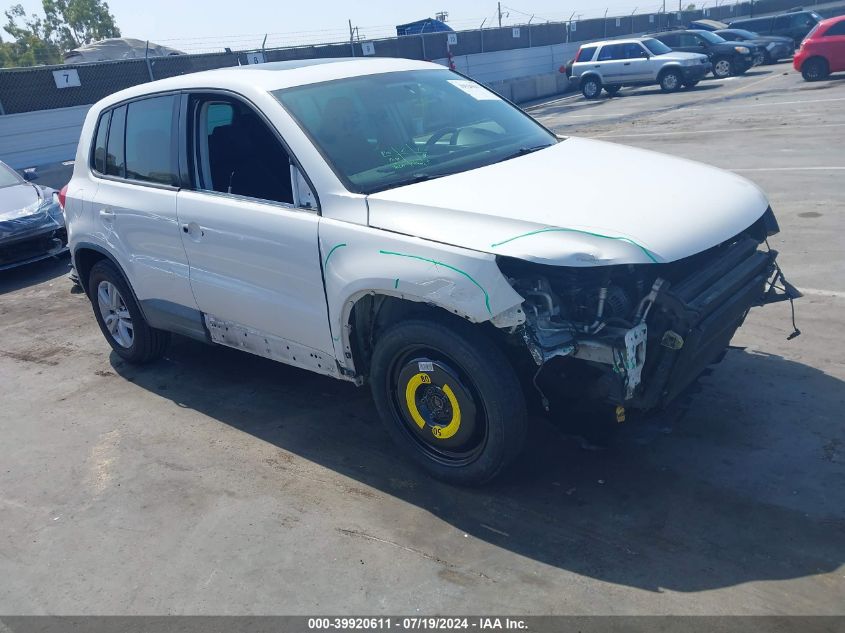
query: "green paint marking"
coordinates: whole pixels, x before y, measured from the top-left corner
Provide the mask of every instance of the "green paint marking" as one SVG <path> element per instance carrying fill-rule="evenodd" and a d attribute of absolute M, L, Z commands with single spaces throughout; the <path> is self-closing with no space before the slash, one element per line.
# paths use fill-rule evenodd
<path fill-rule="evenodd" d="M 398 277 L 395 281 L 394 285 L 394 289 L 397 289 L 399 284 L 399 280 Z"/>
<path fill-rule="evenodd" d="M 347 244 L 345 243 L 342 243 L 335 245 L 329 252 L 326 257 L 324 263 L 324 272 L 327 267 L 327 266 L 329 259 L 332 255 L 338 248 L 347 246 Z"/>
<path fill-rule="evenodd" d="M 482 291 L 485 299 L 485 305 L 488 312 L 492 317 L 492 312 L 490 307 L 489 296 L 487 292 L 471 275 L 460 269 L 443 262 L 415 255 L 405 254 L 391 251 L 379 250 L 381 254 L 397 256 L 409 258 L 427 262 L 447 268 L 456 272 L 464 276 Z M 398 285 L 398 278 L 395 283 Z"/>
<path fill-rule="evenodd" d="M 491 244 L 491 249 L 521 238 L 532 236 L 538 234 L 550 232 L 570 232 L 584 234 L 599 238 L 616 240 L 628 243 L 638 248 L 654 263 L 658 263 L 658 261 L 650 251 L 641 245 L 630 239 L 623 237 L 617 237 L 604 235 L 587 231 L 568 228 L 544 228 L 515 236 L 497 243 Z"/>

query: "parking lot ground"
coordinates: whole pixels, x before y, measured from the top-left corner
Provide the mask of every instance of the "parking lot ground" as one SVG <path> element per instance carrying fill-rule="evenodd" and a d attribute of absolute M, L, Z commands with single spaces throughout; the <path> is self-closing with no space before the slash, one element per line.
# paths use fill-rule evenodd
<path fill-rule="evenodd" d="M 481 490 L 456 489 L 428 480 L 401 459 L 380 429 L 368 391 L 229 350 L 176 339 L 165 360 L 143 368 L 128 367 L 109 351 L 83 294 L 71 294 L 64 261 L 43 263 L 0 276 L 0 613 L 147 614 L 467 613 L 586 614 L 845 614 L 845 342 L 845 79 L 807 85 L 784 64 L 670 96 L 644 88 L 590 105 L 577 96 L 535 106 L 531 112 L 554 130 L 643 147 L 734 169 L 767 190 L 783 231 L 770 240 L 789 279 L 807 293 L 796 305 L 801 336 L 792 341 L 789 304 L 753 310 L 727 356 L 682 411 L 620 425 L 609 447 L 599 451 L 554 423 L 534 419 L 526 454 L 505 478 Z M 561 173 L 557 191 L 565 213 L 567 190 L 579 186 Z"/>

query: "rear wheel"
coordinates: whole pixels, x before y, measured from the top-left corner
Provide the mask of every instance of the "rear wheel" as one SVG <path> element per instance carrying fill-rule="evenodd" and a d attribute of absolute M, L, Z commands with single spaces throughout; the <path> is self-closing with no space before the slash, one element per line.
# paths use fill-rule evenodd
<path fill-rule="evenodd" d="M 498 348 L 473 326 L 457 323 L 453 326 L 426 320 L 408 320 L 389 328 L 377 341 L 372 358 L 370 380 L 375 404 L 388 433 L 409 457 L 434 477 L 454 484 L 477 485 L 491 480 L 519 454 L 524 443 L 527 421 L 526 405 L 516 376 L 510 364 Z"/>
<path fill-rule="evenodd" d="M 718 78 L 724 78 L 732 76 L 734 71 L 734 67 L 732 61 L 728 58 L 719 58 L 714 61 L 712 71 L 714 76 Z"/>
<path fill-rule="evenodd" d="M 663 92 L 674 92 L 680 89 L 682 84 L 682 79 L 679 71 L 670 69 L 666 71 L 661 75 L 660 82 L 660 87 Z"/>
<path fill-rule="evenodd" d="M 581 90 L 584 97 L 591 100 L 599 98 L 602 90 L 602 82 L 596 75 L 591 75 L 581 80 Z"/>
<path fill-rule="evenodd" d="M 152 328 L 146 322 L 128 284 L 116 266 L 107 260 L 101 260 L 92 267 L 89 275 L 88 290 L 96 319 L 104 336 L 116 353 L 128 362 L 140 364 L 154 360 L 162 356 L 169 340 L 169 333 Z"/>
<path fill-rule="evenodd" d="M 817 81 L 825 79 L 830 74 L 828 62 L 823 58 L 817 56 L 806 61 L 802 66 L 801 70 L 803 78 L 807 81 Z"/>
<path fill-rule="evenodd" d="M 620 90 L 621 90 L 621 86 L 604 86 L 604 89 L 608 96 L 613 97 L 617 96 Z"/>

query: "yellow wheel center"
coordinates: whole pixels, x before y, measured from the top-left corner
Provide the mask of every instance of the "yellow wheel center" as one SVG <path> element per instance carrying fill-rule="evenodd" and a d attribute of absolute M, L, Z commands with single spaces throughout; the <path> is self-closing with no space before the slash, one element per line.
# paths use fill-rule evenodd
<path fill-rule="evenodd" d="M 460 407 L 453 391 L 447 383 L 440 387 L 448 399 L 452 410 L 452 418 L 446 426 L 434 425 L 430 426 L 432 434 L 437 439 L 449 439 L 460 429 L 461 417 Z M 405 394 L 407 407 L 414 422 L 422 431 L 427 424 L 416 405 L 416 392 L 421 385 L 431 385 L 431 378 L 427 373 L 416 373 L 408 382 Z"/>

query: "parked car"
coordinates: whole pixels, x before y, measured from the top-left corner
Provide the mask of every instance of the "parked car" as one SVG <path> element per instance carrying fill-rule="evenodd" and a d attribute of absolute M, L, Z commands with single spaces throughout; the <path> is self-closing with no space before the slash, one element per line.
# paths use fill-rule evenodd
<path fill-rule="evenodd" d="M 754 18 L 734 20 L 730 22 L 730 28 L 737 28 L 747 30 L 762 35 L 772 35 L 791 37 L 797 47 L 814 26 L 824 18 L 814 11 L 794 11 L 778 15 Z"/>
<path fill-rule="evenodd" d="M 711 70 L 707 56 L 673 51 L 656 39 L 648 37 L 598 42 L 582 45 L 570 70 L 571 78 L 578 79 L 583 95 L 588 99 L 595 99 L 599 97 L 603 88 L 610 96 L 616 95 L 622 86 L 658 84 L 664 92 L 674 92 L 683 86 L 692 87 Z"/>
<path fill-rule="evenodd" d="M 687 28 L 689 30 L 695 30 L 716 31 L 723 29 L 728 28 L 728 24 L 717 20 L 705 19 L 700 19 L 698 20 L 691 21 Z"/>
<path fill-rule="evenodd" d="M 689 30 L 658 33 L 654 37 L 675 51 L 705 54 L 711 62 L 713 75 L 718 78 L 723 78 L 744 73 L 754 65 L 757 47 L 753 46 L 740 45 L 726 40 L 708 31 Z"/>
<path fill-rule="evenodd" d="M 544 379 L 579 398 L 589 390 L 621 418 L 627 409 L 651 409 L 673 400 L 722 354 L 751 307 L 776 300 L 774 282 L 783 289 L 775 253 L 763 245 L 779 228 L 764 193 L 742 177 L 689 161 L 616 144 L 556 135 L 487 88 L 436 64 L 402 59 L 372 58 L 281 62 L 188 74 L 132 87 L 98 101 L 86 115 L 66 203 L 72 257 L 102 332 L 116 354 L 130 363 L 149 362 L 164 353 L 171 332 L 234 348 L 359 385 L 368 383 L 386 430 L 408 456 L 434 476 L 455 483 L 481 483 L 495 476 L 520 452 L 526 432 L 526 398 L 540 399 Z M 566 197 L 559 196 L 562 178 L 571 183 Z"/>
<path fill-rule="evenodd" d="M 793 65 L 807 81 L 815 81 L 827 78 L 831 72 L 845 71 L 845 16 L 839 16 L 822 21 L 806 36 L 794 58 Z"/>
<path fill-rule="evenodd" d="M 772 64 L 784 59 L 792 57 L 795 51 L 795 45 L 792 38 L 781 36 L 763 36 L 744 29 L 737 29 L 729 28 L 715 31 L 713 32 L 728 41 L 739 42 L 759 46 L 762 50 L 763 59 L 762 64 Z"/>
<path fill-rule="evenodd" d="M 67 251 L 67 240 L 63 215 L 57 196 L 52 189 L 36 185 L 0 160 L 0 271 L 48 258 Z"/>

